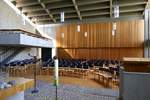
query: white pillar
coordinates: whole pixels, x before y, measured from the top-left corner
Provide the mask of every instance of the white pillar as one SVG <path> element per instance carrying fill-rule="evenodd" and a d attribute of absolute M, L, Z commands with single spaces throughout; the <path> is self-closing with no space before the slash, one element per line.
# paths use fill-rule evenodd
<path fill-rule="evenodd" d="M 145 19 L 144 24 L 145 22 L 144 29 L 144 56 L 145 58 L 149 58 L 150 56 L 150 42 L 149 44 L 150 38 L 150 29 L 149 31 L 150 27 L 150 9 L 145 9 Z"/>
<path fill-rule="evenodd" d="M 56 44 L 56 40 L 53 39 L 52 41 L 53 43 L 52 54 L 52 58 L 57 55 L 57 51 Z"/>
<path fill-rule="evenodd" d="M 42 57 L 41 54 L 42 56 L 41 52 L 41 48 L 38 48 L 38 58 L 40 58 Z"/>
<path fill-rule="evenodd" d="M 55 70 L 54 81 L 54 85 L 58 85 L 59 75 L 59 70 L 58 63 L 58 59 L 56 59 L 54 60 Z"/>
<path fill-rule="evenodd" d="M 54 85 L 56 85 L 57 87 L 59 80 L 59 65 L 57 52 L 56 41 L 57 40 L 53 40 L 53 44 L 52 53 L 52 57 L 54 61 L 55 72 L 54 70 L 55 73 L 54 74 Z"/>

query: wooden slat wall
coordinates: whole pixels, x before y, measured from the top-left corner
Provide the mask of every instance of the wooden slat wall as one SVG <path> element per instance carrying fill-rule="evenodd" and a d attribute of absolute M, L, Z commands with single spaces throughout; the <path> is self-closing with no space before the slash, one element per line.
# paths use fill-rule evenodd
<path fill-rule="evenodd" d="M 57 27 L 56 30 L 56 38 L 58 50 L 58 56 L 61 57 L 66 57 L 64 56 L 75 58 L 110 58 L 119 59 L 125 56 L 128 57 L 133 57 L 131 56 L 138 57 L 143 57 L 143 52 L 144 32 L 144 21 L 142 20 L 133 20 L 131 21 L 123 21 L 117 22 L 117 26 L 116 35 L 114 36 L 112 36 L 112 22 L 91 23 L 85 24 L 80 24 L 81 30 L 80 32 L 77 32 L 77 24 L 69 24 Z M 84 33 L 87 32 L 87 37 L 84 36 Z M 64 33 L 64 38 L 62 38 L 62 33 Z"/>
<path fill-rule="evenodd" d="M 79 58 L 94 59 L 118 59 L 118 60 L 123 58 L 124 57 L 143 57 L 143 49 L 141 48 L 109 48 L 93 49 L 64 49 L 60 48 L 62 49 L 58 49 L 58 56 L 61 58 Z"/>

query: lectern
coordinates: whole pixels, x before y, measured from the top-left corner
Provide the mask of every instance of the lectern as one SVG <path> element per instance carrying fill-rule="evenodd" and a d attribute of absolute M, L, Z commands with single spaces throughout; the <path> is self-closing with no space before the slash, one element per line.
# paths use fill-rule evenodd
<path fill-rule="evenodd" d="M 148 72 L 149 74 L 150 70 L 150 58 L 125 58 L 127 57 L 123 58 L 123 61 L 124 71 L 129 72 Z"/>
<path fill-rule="evenodd" d="M 120 71 L 120 87 L 119 94 L 120 92 L 119 96 L 120 100 L 149 100 L 150 96 L 149 94 L 150 92 L 150 85 L 149 87 L 150 81 L 150 58 L 123 58 L 123 67 L 125 68 L 121 68 Z"/>

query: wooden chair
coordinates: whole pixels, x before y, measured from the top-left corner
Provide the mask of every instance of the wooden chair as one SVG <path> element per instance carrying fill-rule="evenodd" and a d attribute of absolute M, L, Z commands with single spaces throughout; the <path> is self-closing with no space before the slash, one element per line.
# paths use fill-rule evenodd
<path fill-rule="evenodd" d="M 118 86 L 119 86 L 119 79 L 118 78 L 116 79 L 117 78 L 112 78 L 112 82 L 111 87 Z"/>

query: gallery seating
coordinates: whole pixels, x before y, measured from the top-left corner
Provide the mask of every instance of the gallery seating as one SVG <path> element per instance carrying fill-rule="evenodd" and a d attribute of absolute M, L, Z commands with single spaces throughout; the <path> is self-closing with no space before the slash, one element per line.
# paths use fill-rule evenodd
<path fill-rule="evenodd" d="M 83 59 L 58 59 L 59 61 L 59 74 L 60 76 L 79 77 L 88 77 L 90 72 L 92 72 L 94 74 L 93 72 L 106 73 L 106 74 L 102 75 L 105 76 L 109 76 L 107 75 L 106 75 L 107 73 L 112 77 L 105 77 L 107 81 L 109 78 L 109 80 L 113 78 L 114 77 L 118 77 L 119 73 L 119 68 L 120 62 L 116 60 L 112 60 L 98 59 L 89 59 L 91 60 Z M 50 59 L 45 62 L 43 62 L 43 67 L 41 67 L 40 74 L 45 75 L 53 75 L 54 71 L 54 61 L 51 59 Z"/>
<path fill-rule="evenodd" d="M 3 68 L 5 68 L 5 71 L 9 73 L 10 76 L 22 76 L 29 75 L 33 73 L 31 70 L 32 68 L 33 70 L 33 66 L 34 66 L 36 62 L 40 61 L 40 59 L 34 60 L 36 59 L 26 59 L 24 60 L 18 60 L 10 62 L 6 64 L 4 64 Z"/>
<path fill-rule="evenodd" d="M 117 81 L 119 76 L 119 72 L 120 62 L 115 60 L 96 59 L 86 60 L 88 59 L 86 59 L 58 59 L 59 61 L 59 76 L 75 77 L 82 78 L 87 78 L 92 75 L 95 81 L 100 82 L 98 83 L 103 83 L 105 87 L 109 87 L 110 85 L 110 83 L 115 84 L 116 84 Z M 39 59 L 36 61 L 33 59 L 18 60 L 5 64 L 6 69 L 7 67 L 7 72 L 9 72 L 10 76 L 18 76 L 33 75 L 34 70 L 33 72 L 35 66 L 37 66 L 36 62 L 41 61 L 42 63 L 43 64 L 39 65 L 37 72 L 38 75 L 53 75 L 54 73 L 54 60 L 50 58 L 50 59 L 46 60 L 48 61 L 42 62 L 41 59 Z"/>

